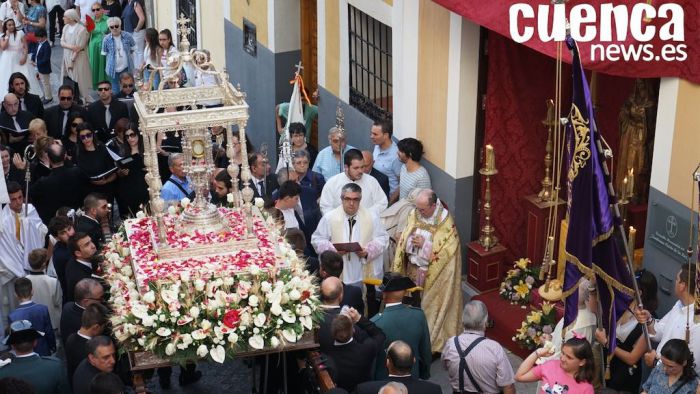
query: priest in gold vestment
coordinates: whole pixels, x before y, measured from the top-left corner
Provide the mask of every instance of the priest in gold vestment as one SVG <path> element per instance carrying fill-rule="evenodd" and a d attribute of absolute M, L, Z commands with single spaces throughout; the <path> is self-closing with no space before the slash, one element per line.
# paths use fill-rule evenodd
<path fill-rule="evenodd" d="M 461 288 L 461 260 L 460 241 L 453 219 L 432 190 L 426 189 L 420 192 L 415 201 L 416 208 L 409 214 L 408 223 L 399 240 L 392 270 L 408 276 L 423 288 L 421 306 L 427 318 L 430 334 L 432 352 L 440 352 L 443 348 L 445 341 L 461 332 L 462 295 Z"/>

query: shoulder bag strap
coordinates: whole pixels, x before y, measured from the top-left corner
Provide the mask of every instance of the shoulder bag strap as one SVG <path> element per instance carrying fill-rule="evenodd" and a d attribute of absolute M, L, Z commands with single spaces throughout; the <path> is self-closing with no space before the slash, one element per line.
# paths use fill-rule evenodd
<path fill-rule="evenodd" d="M 178 189 L 182 191 L 184 195 L 188 197 L 191 201 L 194 197 L 194 191 L 189 193 L 186 190 L 183 186 L 176 182 L 171 179 L 173 178 L 167 178 L 169 179 L 165 182 L 169 182 L 175 185 Z"/>
<path fill-rule="evenodd" d="M 460 392 L 464 392 L 464 383 L 463 372 L 466 372 L 469 379 L 471 383 L 478 393 L 482 392 L 481 388 L 475 380 L 472 374 L 466 361 L 467 356 L 474 348 L 477 345 L 482 341 L 486 339 L 485 337 L 480 337 L 476 339 L 469 345 L 465 351 L 462 351 L 458 340 L 458 336 L 454 336 L 454 341 L 456 349 L 460 357 L 459 389 Z"/>

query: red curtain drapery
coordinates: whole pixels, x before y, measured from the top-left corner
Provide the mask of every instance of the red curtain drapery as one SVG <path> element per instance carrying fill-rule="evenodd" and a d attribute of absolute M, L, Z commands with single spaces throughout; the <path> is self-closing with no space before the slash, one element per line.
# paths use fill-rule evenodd
<path fill-rule="evenodd" d="M 488 60 L 487 89 L 485 103 L 485 128 L 484 143 L 493 145 L 496 153 L 496 167 L 500 172 L 491 179 L 491 195 L 493 208 L 492 220 L 501 241 L 509 250 L 508 259 L 526 257 L 526 224 L 527 220 L 523 197 L 538 192 L 541 188 L 540 182 L 544 176 L 544 160 L 547 131 L 541 122 L 546 116 L 546 100 L 555 98 L 555 60 L 500 35 L 490 32 L 488 42 Z M 611 146 L 616 156 L 619 137 L 618 120 L 619 110 L 633 89 L 634 79 L 607 75 L 598 73 L 598 99 L 597 122 L 603 136 Z M 564 63 L 562 73 L 562 116 L 566 116 L 571 104 L 571 67 Z"/>
<path fill-rule="evenodd" d="M 598 41 L 599 36 L 593 41 L 579 43 L 584 68 L 613 75 L 637 78 L 668 77 L 679 77 L 700 84 L 700 0 L 652 0 L 652 5 L 657 8 L 663 3 L 676 3 L 684 9 L 685 40 L 687 59 L 683 61 L 609 61 L 591 60 L 590 52 L 592 44 L 609 44 Z M 510 38 L 509 8 L 516 3 L 528 3 L 535 9 L 539 5 L 549 5 L 552 0 L 493 0 L 489 1 L 477 0 L 432 0 L 436 3 L 480 25 Z M 566 4 L 567 11 L 576 5 L 585 3 L 590 4 L 597 8 L 601 3 L 614 3 L 614 5 L 627 5 L 629 10 L 636 4 L 648 2 L 645 0 L 610 0 L 606 1 L 570 0 Z M 541 42 L 536 33 L 532 39 L 523 44 L 551 57 L 556 57 L 556 45 L 552 42 Z M 654 54 L 659 55 L 664 44 L 676 42 L 661 42 L 657 34 L 654 40 L 649 43 L 654 45 Z M 649 22 L 658 28 L 668 20 L 657 18 Z M 624 45 L 638 44 L 628 32 Z M 570 63 L 571 59 L 569 51 L 564 50 L 564 60 Z M 535 22 L 528 22 L 528 25 L 535 26 Z M 550 6 L 550 20 L 552 15 Z"/>

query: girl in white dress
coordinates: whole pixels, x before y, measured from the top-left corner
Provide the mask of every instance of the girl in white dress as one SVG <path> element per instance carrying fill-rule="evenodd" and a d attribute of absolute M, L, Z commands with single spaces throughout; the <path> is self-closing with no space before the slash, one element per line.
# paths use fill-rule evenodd
<path fill-rule="evenodd" d="M 14 19 L 7 19 L 3 24 L 3 30 L 6 32 L 0 36 L 0 89 L 4 95 L 7 91 L 11 74 L 15 72 L 21 72 L 30 81 L 35 74 L 28 61 L 28 52 L 26 42 L 24 38 L 24 32 L 20 30 L 16 30 Z"/>

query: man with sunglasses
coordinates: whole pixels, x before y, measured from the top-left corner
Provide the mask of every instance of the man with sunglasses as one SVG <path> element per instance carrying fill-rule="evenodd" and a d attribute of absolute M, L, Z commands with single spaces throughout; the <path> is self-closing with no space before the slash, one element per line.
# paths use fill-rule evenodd
<path fill-rule="evenodd" d="M 120 89 L 116 96 L 117 99 L 130 99 L 130 100 L 134 99 L 135 87 L 135 83 L 134 78 L 132 74 L 128 72 L 125 72 L 120 75 L 119 86 L 120 84 Z"/>
<path fill-rule="evenodd" d="M 126 104 L 114 98 L 112 88 L 112 82 L 104 80 L 98 83 L 97 88 L 99 99 L 88 106 L 87 111 L 87 117 L 90 123 L 94 126 L 100 140 L 105 143 L 112 137 L 115 123 L 122 118 L 129 118 L 129 113 Z"/>
<path fill-rule="evenodd" d="M 87 278 L 79 281 L 74 287 L 75 301 L 65 303 L 62 311 L 60 325 L 60 333 L 62 341 L 65 345 L 69 336 L 74 333 L 78 332 L 82 324 L 82 316 L 85 310 L 89 305 L 96 304 L 102 304 L 105 296 L 103 285 L 95 279 Z"/>
<path fill-rule="evenodd" d="M 69 85 L 61 85 L 58 90 L 58 105 L 52 106 L 46 109 L 44 113 L 44 119 L 46 123 L 49 136 L 59 139 L 70 134 L 70 124 L 67 123 L 72 113 L 83 113 L 85 109 L 74 102 L 74 93 L 73 88 Z"/>

